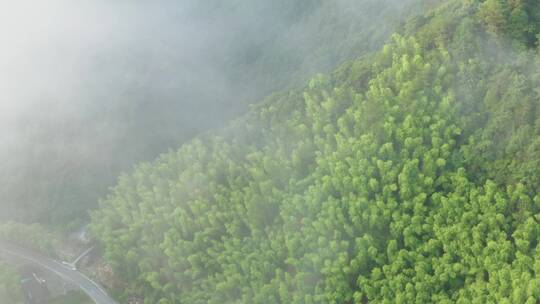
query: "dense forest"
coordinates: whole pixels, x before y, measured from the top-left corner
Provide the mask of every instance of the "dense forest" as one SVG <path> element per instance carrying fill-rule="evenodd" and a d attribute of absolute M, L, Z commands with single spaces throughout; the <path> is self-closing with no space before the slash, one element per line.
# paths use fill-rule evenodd
<path fill-rule="evenodd" d="M 52 235 L 90 220 L 91 239 L 113 279 L 109 290 L 120 303 L 139 300 L 147 304 L 202 303 L 540 303 L 540 2 L 533 0 L 370 0 L 186 1 L 181 5 L 169 0 L 108 3 L 96 0 L 112 11 L 147 10 L 120 20 L 129 24 L 120 28 L 119 41 L 94 40 L 95 44 L 115 45 L 82 58 L 86 67 L 69 65 L 82 57 L 65 56 L 65 65 L 81 74 L 76 85 L 51 70 L 48 78 L 40 73 L 50 54 L 36 47 L 38 62 L 31 69 L 50 90 L 28 92 L 32 110 L 12 121 L 0 102 L 0 135 L 5 146 L 0 151 L 0 239 L 53 256 L 58 248 Z M 17 269 L 0 260 L 0 301 L 23 302 Z M 0 75 L 0 84 L 18 75 Z M 11 70 L 0 55 L 0 65 Z"/>
<path fill-rule="evenodd" d="M 540 32 L 540 3 L 532 0 L 453 0 L 424 2 L 428 11 L 410 16 L 383 47 L 344 63 L 333 72 L 312 77 L 305 86 L 274 94 L 223 129 L 202 135 L 179 149 L 161 155 L 155 162 L 139 164 L 134 171 L 120 177 L 117 184 L 92 214 L 92 232 L 104 246 L 105 257 L 124 284 L 121 298 L 136 294 L 148 303 L 536 303 L 540 300 L 540 225 L 540 109 L 538 36 Z"/>

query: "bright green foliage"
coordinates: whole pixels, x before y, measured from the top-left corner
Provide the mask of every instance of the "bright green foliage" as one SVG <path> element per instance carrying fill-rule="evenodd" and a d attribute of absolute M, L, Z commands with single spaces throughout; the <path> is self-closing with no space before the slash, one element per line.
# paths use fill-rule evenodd
<path fill-rule="evenodd" d="M 538 244 L 540 215 L 538 145 L 540 118 L 537 107 L 540 82 L 531 50 L 523 50 L 519 27 L 505 27 L 501 33 L 509 33 L 517 42 L 516 49 L 499 49 L 499 56 L 488 56 L 494 52 L 489 33 L 494 25 L 475 22 L 492 1 L 449 1 L 422 18 L 412 19 L 405 28 L 406 36 L 397 35 L 377 54 L 347 63 L 331 75 L 314 77 L 304 89 L 278 94 L 218 134 L 205 136 L 161 157 L 152 164 L 140 164 L 132 174 L 122 176 L 116 186 L 93 215 L 92 231 L 104 244 L 106 258 L 130 287 L 125 292 L 143 295 L 147 303 L 537 303 L 540 299 L 540 248 Z"/>
<path fill-rule="evenodd" d="M 0 304 L 23 304 L 23 295 L 20 283 L 20 277 L 17 272 L 9 267 L 5 264 L 0 261 Z"/>

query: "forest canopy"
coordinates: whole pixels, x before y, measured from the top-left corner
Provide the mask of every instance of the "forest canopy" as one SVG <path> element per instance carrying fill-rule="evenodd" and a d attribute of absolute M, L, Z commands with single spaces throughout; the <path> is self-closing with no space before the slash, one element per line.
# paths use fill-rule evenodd
<path fill-rule="evenodd" d="M 104 269 L 119 302 L 140 300 L 147 304 L 202 303 L 540 303 L 540 2 L 535 0 L 371 0 L 185 1 L 181 6 L 169 0 L 116 2 L 95 1 L 97 6 L 65 6 L 63 0 L 49 1 L 55 16 L 88 25 L 89 32 L 78 32 L 62 25 L 58 36 L 47 29 L 43 45 L 20 36 L 0 52 L 0 64 L 6 72 L 0 75 L 4 98 L 14 101 L 0 104 L 0 135 L 4 145 L 0 153 L 0 239 L 52 257 L 72 239 L 61 244 L 54 239 L 89 220 L 92 246 L 98 274 Z M 20 303 L 23 295 L 17 269 L 0 260 L 0 302 Z M 102 31 L 91 26 L 92 13 L 103 29 L 115 23 L 125 35 L 114 41 L 96 39 Z M 30 29 L 40 33 L 43 14 L 38 13 Z M 14 8 L 0 18 L 18 24 Z M 19 116 L 19 103 L 33 110 Z M 57 43 L 67 37 L 74 50 Z M 18 43 L 33 45 L 27 53 Z M 49 26 L 63 24 L 52 17 Z M 75 53 L 91 45 L 89 53 Z"/>
<path fill-rule="evenodd" d="M 540 30 L 540 4 L 531 0 L 455 0 L 451 1 L 424 1 L 432 8 L 424 14 L 411 16 L 401 30 L 377 51 L 346 62 L 332 73 L 314 77 L 303 87 L 275 94 L 223 129 L 203 135 L 176 150 L 161 155 L 155 162 L 139 164 L 134 171 L 123 175 L 92 216 L 92 232 L 104 245 L 105 257 L 125 284 L 124 296 L 139 295 L 148 303 L 535 303 L 540 302 L 540 225 L 540 132 L 538 35 Z"/>

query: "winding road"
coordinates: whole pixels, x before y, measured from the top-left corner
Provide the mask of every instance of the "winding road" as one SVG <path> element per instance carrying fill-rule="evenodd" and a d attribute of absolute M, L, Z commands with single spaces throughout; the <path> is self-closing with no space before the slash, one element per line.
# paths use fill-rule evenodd
<path fill-rule="evenodd" d="M 1 240 L 0 241 L 0 258 L 4 257 L 8 260 L 17 260 L 36 265 L 59 276 L 64 282 L 77 286 L 93 300 L 97 304 L 117 304 L 106 292 L 103 288 L 83 274 L 77 271 L 73 270 L 58 262 L 42 255 Z"/>

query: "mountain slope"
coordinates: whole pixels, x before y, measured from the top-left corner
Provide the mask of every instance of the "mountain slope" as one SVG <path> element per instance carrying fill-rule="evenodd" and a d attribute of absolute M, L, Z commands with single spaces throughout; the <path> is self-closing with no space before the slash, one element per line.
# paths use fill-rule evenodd
<path fill-rule="evenodd" d="M 125 294 L 138 294 L 151 303 L 304 303 L 535 303 L 540 299 L 538 225 L 540 218 L 540 199 L 537 195 L 539 134 L 538 87 L 536 44 L 538 8 L 534 1 L 467 1 L 445 1 L 426 15 L 410 19 L 402 32 L 375 54 L 347 62 L 331 75 L 314 77 L 305 88 L 277 94 L 222 131 L 202 137 L 124 176 L 92 216 L 94 234 L 103 242 L 107 259 L 126 284 Z"/>

